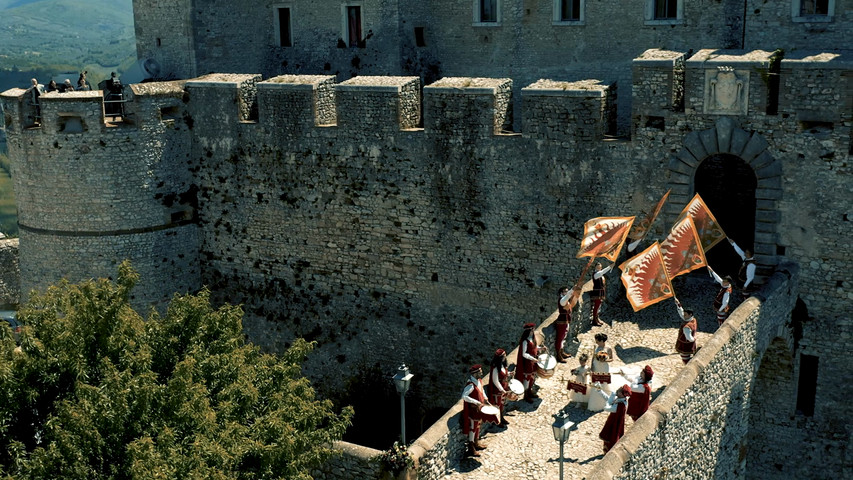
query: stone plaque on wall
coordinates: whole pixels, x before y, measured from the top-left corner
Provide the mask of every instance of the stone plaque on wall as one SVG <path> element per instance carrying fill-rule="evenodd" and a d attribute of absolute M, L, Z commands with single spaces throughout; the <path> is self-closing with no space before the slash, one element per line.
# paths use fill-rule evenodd
<path fill-rule="evenodd" d="M 714 69 L 705 70 L 705 90 L 704 113 L 711 114 L 742 115 L 747 114 L 748 105 L 749 70 L 737 70 L 729 66 L 721 66 Z"/>

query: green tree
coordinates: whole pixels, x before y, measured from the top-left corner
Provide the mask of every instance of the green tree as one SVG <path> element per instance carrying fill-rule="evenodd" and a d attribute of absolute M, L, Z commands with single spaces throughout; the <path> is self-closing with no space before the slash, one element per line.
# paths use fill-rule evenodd
<path fill-rule="evenodd" d="M 314 344 L 299 339 L 280 357 L 261 353 L 256 346 L 244 342 L 241 323 L 242 309 L 232 305 L 213 310 L 207 293 L 174 297 L 163 317 L 153 312 L 146 322 L 129 306 L 129 293 L 139 277 L 126 262 L 120 266 L 117 283 L 102 280 L 71 284 L 65 281 L 34 296 L 18 314 L 24 326 L 18 348 L 7 327 L 0 330 L 0 477 L 84 479 L 310 479 L 309 471 L 333 454 L 332 442 L 342 436 L 353 414 L 350 406 L 335 414 L 330 401 L 317 399 L 309 381 L 302 376 L 300 365 Z"/>

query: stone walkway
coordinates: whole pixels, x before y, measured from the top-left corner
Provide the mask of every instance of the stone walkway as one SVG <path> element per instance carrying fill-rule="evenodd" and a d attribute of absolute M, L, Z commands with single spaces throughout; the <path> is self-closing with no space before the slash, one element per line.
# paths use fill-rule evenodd
<path fill-rule="evenodd" d="M 626 304 L 602 309 L 602 319 L 609 322 L 617 318 L 633 321 L 618 321 L 584 332 L 566 349 L 575 355 L 565 364 L 558 364 L 555 375 L 537 380 L 540 398 L 531 403 L 520 401 L 508 403 L 506 418 L 511 424 L 505 429 L 487 423 L 481 442 L 487 446 L 479 458 L 466 458 L 452 466 L 444 478 L 449 480 L 526 479 L 559 479 L 559 443 L 554 440 L 551 427 L 554 413 L 564 410 L 575 425 L 564 448 L 564 479 L 583 479 L 603 456 L 602 443 L 598 435 L 608 416 L 608 412 L 590 412 L 583 406 L 570 402 L 570 392 L 566 388 L 566 382 L 574 377 L 569 371 L 578 366 L 577 352 L 591 353 L 595 346 L 594 335 L 600 332 L 608 334 L 608 345 L 613 348 L 615 358 L 610 367 L 612 373 L 623 369 L 633 379 L 646 364 L 651 365 L 655 373 L 652 384 L 652 402 L 684 366 L 673 348 L 679 324 L 673 300 L 666 300 L 637 314 Z M 704 344 L 718 326 L 710 306 L 700 305 L 711 301 L 716 290 L 714 284 L 700 279 L 691 287 L 680 290 L 696 290 L 699 295 L 680 295 L 684 304 L 693 307 L 699 320 L 698 346 Z M 626 415 L 626 431 L 634 422 Z"/>

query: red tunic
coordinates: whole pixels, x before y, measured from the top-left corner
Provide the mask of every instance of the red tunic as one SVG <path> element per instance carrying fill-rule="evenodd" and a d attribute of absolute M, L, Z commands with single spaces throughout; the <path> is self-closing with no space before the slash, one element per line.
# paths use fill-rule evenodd
<path fill-rule="evenodd" d="M 530 337 L 521 344 L 520 345 L 518 350 L 515 374 L 515 378 L 522 381 L 526 378 L 524 377 L 532 378 L 536 371 L 536 361 L 525 359 L 522 353 L 526 349 L 528 355 L 538 358 L 538 350 L 532 331 Z"/>
<path fill-rule="evenodd" d="M 683 323 L 679 329 L 678 337 L 675 348 L 677 352 L 691 354 L 695 352 L 696 346 L 695 340 L 697 329 L 697 322 L 695 317 L 692 317 L 690 321 Z M 694 341 L 692 342 L 688 342 L 684 334 L 683 330 L 686 326 L 691 330 Z"/>
<path fill-rule="evenodd" d="M 624 430 L 626 409 L 626 404 L 622 402 L 618 402 L 616 412 L 611 412 L 608 417 L 604 426 L 599 434 L 599 438 L 605 442 L 606 449 L 608 449 L 614 445 L 624 434 Z"/>
<path fill-rule="evenodd" d="M 644 390 L 641 392 L 632 391 L 627 409 L 627 414 L 635 421 L 644 413 L 648 410 L 650 403 L 651 386 L 647 383 L 641 384 Z"/>
<path fill-rule="evenodd" d="M 470 420 L 480 420 L 480 413 L 478 409 L 478 405 L 463 401 L 463 416 L 462 421 L 463 433 L 467 435 L 471 430 L 471 424 Z M 473 398 L 485 404 L 485 396 L 482 390 L 482 386 L 478 382 L 475 384 L 469 380 L 465 386 L 473 385 L 474 389 L 470 395 Z"/>
<path fill-rule="evenodd" d="M 723 299 L 726 293 L 729 293 L 731 299 L 732 290 L 731 284 L 729 287 L 722 287 L 717 294 L 713 303 L 714 310 L 719 313 L 719 311 L 723 304 Z M 727 313 L 730 307 L 728 304 L 725 309 Z"/>
<path fill-rule="evenodd" d="M 490 370 L 489 381 L 487 386 L 490 404 L 491 403 L 501 409 L 503 409 L 504 403 L 504 398 L 502 392 L 494 385 L 499 384 L 506 392 L 508 389 L 508 371 L 503 366 L 499 368 L 498 374 L 498 378 L 494 378 L 494 368 Z"/>

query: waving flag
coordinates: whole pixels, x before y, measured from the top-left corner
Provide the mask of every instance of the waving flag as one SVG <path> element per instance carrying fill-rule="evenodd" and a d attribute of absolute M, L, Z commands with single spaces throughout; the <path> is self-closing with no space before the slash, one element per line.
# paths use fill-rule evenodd
<path fill-rule="evenodd" d="M 621 279 L 626 289 L 626 296 L 635 312 L 639 310 L 673 296 L 673 289 L 669 279 L 658 242 L 654 244 L 639 254 L 623 263 L 619 267 L 622 271 Z"/>
<path fill-rule="evenodd" d="M 652 213 L 646 216 L 639 222 L 634 224 L 631 229 L 628 238 L 634 241 L 644 238 L 647 234 L 669 196 L 671 191 L 670 188 L 663 196 L 656 205 Z"/>
<path fill-rule="evenodd" d="M 703 249 L 691 216 L 685 216 L 675 224 L 666 239 L 659 245 L 670 280 L 678 276 L 707 265 Z"/>
<path fill-rule="evenodd" d="M 726 236 L 721 227 L 704 202 L 697 193 L 681 213 L 676 221 L 676 225 L 684 218 L 688 216 L 692 217 L 701 244 L 704 251 L 706 251 L 724 239 Z"/>
<path fill-rule="evenodd" d="M 616 260 L 634 221 L 635 217 L 599 217 L 588 220 L 584 226 L 584 236 L 581 242 L 581 247 L 577 257 L 604 257 L 611 261 Z"/>

